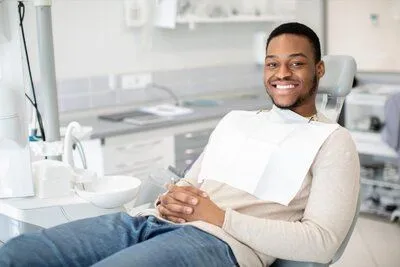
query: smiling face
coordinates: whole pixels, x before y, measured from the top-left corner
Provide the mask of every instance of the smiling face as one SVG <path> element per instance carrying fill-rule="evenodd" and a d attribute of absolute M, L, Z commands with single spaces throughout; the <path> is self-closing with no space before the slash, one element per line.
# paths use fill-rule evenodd
<path fill-rule="evenodd" d="M 318 84 L 319 79 L 324 75 L 324 66 L 323 61 L 316 62 L 313 47 L 310 41 L 305 37 L 299 35 L 289 34 L 283 34 L 272 38 L 267 48 L 265 61 L 264 74 L 264 81 L 267 91 L 273 102 L 278 108 L 289 109 L 303 116 L 313 116 L 316 112 L 315 101 Z"/>

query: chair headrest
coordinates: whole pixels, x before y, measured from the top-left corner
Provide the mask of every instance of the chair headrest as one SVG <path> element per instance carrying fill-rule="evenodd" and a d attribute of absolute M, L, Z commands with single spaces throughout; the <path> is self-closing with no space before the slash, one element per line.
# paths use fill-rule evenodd
<path fill-rule="evenodd" d="M 350 92 L 356 72 L 356 63 L 353 57 L 344 55 L 328 55 L 321 58 L 324 62 L 325 66 L 325 73 L 323 77 L 319 80 L 318 94 L 328 94 L 335 97 L 344 97 Z"/>

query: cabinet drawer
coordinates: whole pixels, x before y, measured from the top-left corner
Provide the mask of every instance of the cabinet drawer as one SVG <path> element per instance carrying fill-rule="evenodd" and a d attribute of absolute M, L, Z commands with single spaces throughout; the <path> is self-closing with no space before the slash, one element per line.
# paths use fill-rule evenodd
<path fill-rule="evenodd" d="M 179 150 L 184 150 L 188 148 L 203 148 L 207 145 L 208 141 L 208 139 L 205 139 L 201 140 L 188 140 L 180 141 L 176 140 L 175 143 L 175 147 L 176 151 Z"/>
<path fill-rule="evenodd" d="M 176 148 L 175 153 L 175 155 L 176 161 L 188 159 L 196 158 L 203 152 L 204 148 L 205 147 L 199 147 L 195 148 Z"/>
<path fill-rule="evenodd" d="M 175 155 L 176 161 L 191 159 L 196 159 L 203 151 L 208 142 L 209 137 L 213 130 L 213 129 L 209 128 L 204 130 L 199 131 L 189 132 L 175 136 Z"/>
<path fill-rule="evenodd" d="M 150 170 L 155 168 L 158 166 L 164 166 L 165 164 L 169 165 L 164 157 L 160 156 L 158 157 L 154 157 L 150 159 L 123 162 L 108 164 L 107 162 L 106 166 L 107 174 L 130 173 L 141 172 L 148 169 Z"/>
<path fill-rule="evenodd" d="M 142 140 L 121 144 L 106 145 L 103 149 L 104 161 L 104 167 L 105 173 L 119 173 L 131 171 L 141 166 L 153 166 L 160 165 L 164 167 L 174 163 L 175 159 L 174 154 L 174 143 L 172 137 L 168 137 L 149 140 Z"/>
<path fill-rule="evenodd" d="M 158 150 L 166 145 L 169 142 L 163 139 L 157 139 L 155 140 L 138 141 L 132 142 L 132 141 L 128 143 L 112 145 L 107 145 L 104 147 L 104 151 L 108 153 L 114 154 L 129 155 L 135 155 L 137 154 L 150 152 L 151 153 Z"/>
<path fill-rule="evenodd" d="M 176 167 L 179 171 L 183 171 L 187 169 L 187 168 L 193 164 L 196 159 L 188 159 L 184 160 L 181 160 L 176 162 Z"/>
<path fill-rule="evenodd" d="M 175 140 L 177 144 L 181 143 L 192 142 L 196 143 L 197 142 L 207 142 L 213 130 L 214 129 L 207 129 L 199 131 L 188 132 L 181 134 L 175 136 Z"/>

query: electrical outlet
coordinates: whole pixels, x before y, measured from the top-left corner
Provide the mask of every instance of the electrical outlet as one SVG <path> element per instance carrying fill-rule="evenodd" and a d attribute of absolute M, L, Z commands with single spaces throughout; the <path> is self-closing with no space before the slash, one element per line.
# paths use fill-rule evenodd
<path fill-rule="evenodd" d="M 148 6 L 149 4 L 147 0 L 125 0 L 124 5 L 124 10 L 125 22 L 128 27 L 139 27 L 145 25 L 148 19 Z"/>
<path fill-rule="evenodd" d="M 152 78 L 151 73 L 137 73 L 133 74 L 126 74 L 121 76 L 121 88 L 125 90 L 127 90 L 144 89 L 148 84 L 152 82 Z"/>

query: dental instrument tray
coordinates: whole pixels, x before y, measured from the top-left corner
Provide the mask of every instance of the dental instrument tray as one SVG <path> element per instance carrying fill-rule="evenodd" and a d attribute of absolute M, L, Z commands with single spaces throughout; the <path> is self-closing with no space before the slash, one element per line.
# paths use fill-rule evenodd
<path fill-rule="evenodd" d="M 101 115 L 97 117 L 100 119 L 116 122 L 124 122 L 137 125 L 145 125 L 164 122 L 167 121 L 171 119 L 170 117 L 160 116 L 152 113 L 139 110 L 132 110 L 134 111 L 129 111 L 117 113 L 107 114 Z"/>

